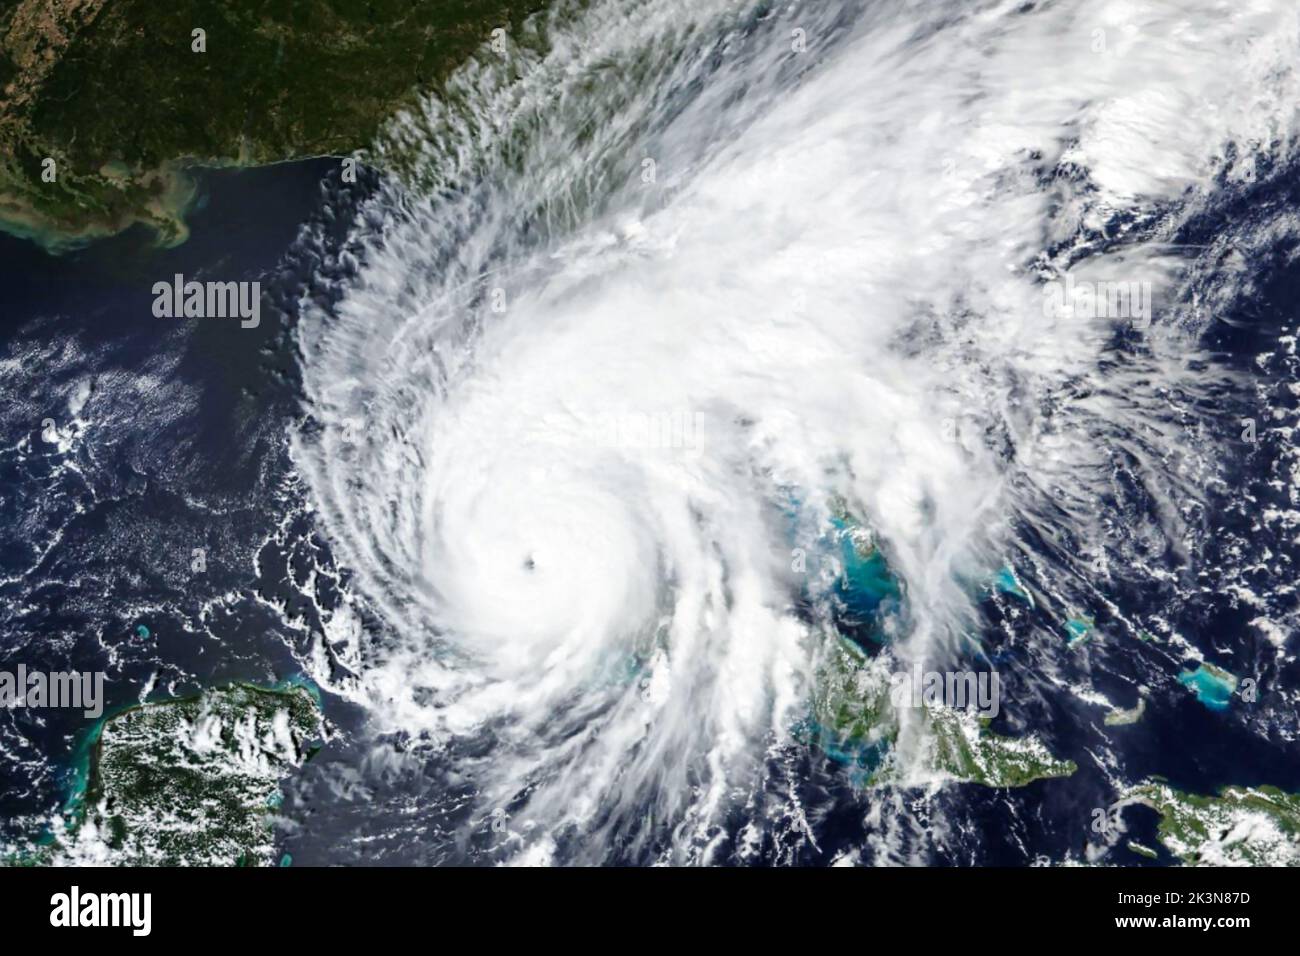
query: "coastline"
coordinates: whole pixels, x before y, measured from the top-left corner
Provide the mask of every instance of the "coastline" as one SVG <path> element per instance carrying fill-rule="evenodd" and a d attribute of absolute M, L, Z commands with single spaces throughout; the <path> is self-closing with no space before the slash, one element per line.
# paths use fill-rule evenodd
<path fill-rule="evenodd" d="M 0 188 L 0 232 L 35 244 L 51 255 L 61 255 L 80 249 L 93 242 L 114 237 L 137 225 L 147 227 L 153 233 L 155 249 L 168 249 L 181 245 L 190 238 L 189 216 L 200 207 L 204 195 L 200 183 L 204 173 L 220 170 L 251 170 L 272 166 L 335 157 L 316 155 L 305 155 L 270 161 L 255 161 L 246 156 L 235 158 L 208 158 L 184 157 L 168 161 L 153 169 L 121 178 L 104 169 L 100 171 L 100 185 L 110 188 L 141 191 L 149 197 L 123 212 L 108 216 L 91 216 L 75 226 L 48 214 L 20 190 Z"/>

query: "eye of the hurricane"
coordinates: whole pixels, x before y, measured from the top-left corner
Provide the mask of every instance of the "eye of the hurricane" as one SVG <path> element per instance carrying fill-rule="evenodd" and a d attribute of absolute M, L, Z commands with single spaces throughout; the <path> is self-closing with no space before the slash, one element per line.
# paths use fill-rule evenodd
<path fill-rule="evenodd" d="M 478 427 L 473 408 L 466 406 L 455 419 L 465 428 L 447 430 L 437 446 L 446 449 L 425 486 L 430 497 L 425 576 L 437 594 L 435 609 L 441 627 L 505 674 L 528 668 L 591 666 L 609 647 L 630 641 L 655 617 L 658 568 L 654 505 L 626 493 L 606 473 L 615 463 L 602 454 L 571 461 L 563 479 L 534 480 L 536 462 L 551 460 L 506 427 L 498 463 L 488 460 L 497 450 L 471 440 Z"/>

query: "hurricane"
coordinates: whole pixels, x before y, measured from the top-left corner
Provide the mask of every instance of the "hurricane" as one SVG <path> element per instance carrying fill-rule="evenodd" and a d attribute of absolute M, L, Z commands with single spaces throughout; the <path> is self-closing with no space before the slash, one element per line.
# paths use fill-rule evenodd
<path fill-rule="evenodd" d="M 1229 618 L 1261 683 L 1287 666 L 1296 549 L 1295 334 L 1287 319 L 1257 316 L 1247 345 L 1238 314 L 1293 256 L 1296 222 L 1282 200 L 1296 145 L 1300 12 L 1282 1 L 839 0 L 781 4 L 711 0 L 562 0 L 513 31 L 499 31 L 442 87 L 384 125 L 366 190 L 334 184 L 326 214 L 299 237 L 313 270 L 294 332 L 303 396 L 290 451 L 315 523 L 346 583 L 307 665 L 320 686 L 363 710 L 373 751 L 436 780 L 412 811 L 431 816 L 441 858 L 505 863 L 988 862 L 960 836 L 1000 813 L 1007 853 L 1058 840 L 1060 857 L 1102 853 L 1107 839 L 1079 849 L 1091 806 L 1117 802 L 1150 768 L 1114 744 L 1107 711 L 1188 687 L 1179 675 L 1211 654 Z M 909 669 L 997 669 L 1003 693 L 994 728 L 1016 753 L 1069 753 L 1082 779 L 1069 825 L 1029 822 L 1018 796 L 954 799 L 979 787 L 951 742 L 979 740 L 980 727 L 917 707 L 863 705 Z M 1297 722 L 1284 690 L 1240 721 L 1291 738 Z"/>

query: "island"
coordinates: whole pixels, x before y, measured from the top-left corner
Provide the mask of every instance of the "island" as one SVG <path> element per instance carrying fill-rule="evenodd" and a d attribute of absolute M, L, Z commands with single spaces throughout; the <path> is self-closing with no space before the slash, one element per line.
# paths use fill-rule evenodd
<path fill-rule="evenodd" d="M 66 805 L 37 845 L 10 857 L 10 862 L 33 864 L 261 866 L 278 864 L 272 817 L 282 798 L 281 781 L 315 754 L 323 730 L 318 691 L 306 682 L 292 681 L 272 687 L 241 683 L 204 690 L 196 695 L 136 705 L 101 719 L 80 741 L 74 761 L 74 780 Z"/>
<path fill-rule="evenodd" d="M 1211 795 L 1200 795 L 1183 792 L 1158 779 L 1151 779 L 1132 788 L 1124 794 L 1125 801 L 1150 807 L 1160 813 L 1159 838 L 1166 848 L 1186 865 L 1233 866 L 1300 866 L 1300 795 L 1289 794 L 1273 786 L 1250 787 L 1228 786 Z"/>

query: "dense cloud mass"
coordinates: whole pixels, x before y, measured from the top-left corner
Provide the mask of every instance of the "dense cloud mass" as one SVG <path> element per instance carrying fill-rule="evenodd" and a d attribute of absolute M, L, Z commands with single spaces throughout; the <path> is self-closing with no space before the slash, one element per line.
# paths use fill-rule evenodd
<path fill-rule="evenodd" d="M 886 669 L 977 660 L 1000 634 L 1014 660 L 1002 667 L 1010 732 L 1054 709 L 1105 704 L 1110 655 L 1160 644 L 1151 666 L 1174 688 L 1180 662 L 1208 650 L 1176 615 L 1201 592 L 1208 548 L 1222 564 L 1214 590 L 1253 598 L 1253 632 L 1280 661 L 1295 612 L 1231 570 L 1257 564 L 1279 575 L 1297 517 L 1285 494 L 1258 514 L 1256 540 L 1227 553 L 1221 518 L 1249 417 L 1263 434 L 1295 423 L 1207 345 L 1216 323 L 1262 282 L 1266 251 L 1295 231 L 1290 217 L 1259 204 L 1248 223 L 1239 205 L 1291 162 L 1296 117 L 1298 12 L 1285 2 L 831 2 L 770 8 L 746 3 L 604 1 L 553 10 L 523 34 L 484 49 L 439 98 L 392 121 L 378 150 L 391 174 L 358 212 L 329 295 L 305 301 L 297 334 L 310 423 L 292 442 L 320 528 L 353 583 L 331 626 L 352 633 L 349 680 L 330 688 L 364 705 L 378 734 L 399 733 L 451 761 L 474 806 L 474 827 L 500 820 L 504 861 L 717 861 L 775 854 L 781 828 L 817 844 L 819 812 L 786 776 L 844 626 L 833 593 L 839 558 L 824 543 L 848 522 L 886 561 L 900 597 L 881 618 Z M 887 759 L 899 783 L 938 786 L 927 722 L 905 707 Z M 943 833 L 939 810 L 921 825 L 900 804 L 873 828 L 872 860 L 934 858 L 917 828 Z M 1090 770 L 1122 789 L 1124 761 L 1103 755 Z M 1291 486 L 1294 459 L 1278 458 L 1269 478 Z M 344 618 L 362 610 L 378 622 L 362 631 Z M 989 593 L 1001 568 L 1017 583 Z"/>

